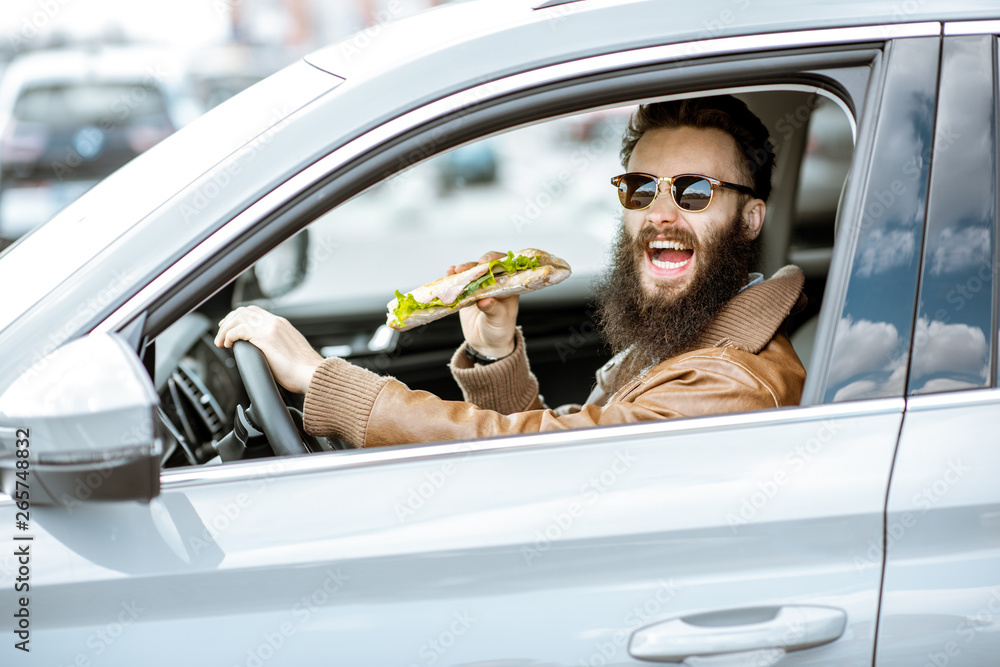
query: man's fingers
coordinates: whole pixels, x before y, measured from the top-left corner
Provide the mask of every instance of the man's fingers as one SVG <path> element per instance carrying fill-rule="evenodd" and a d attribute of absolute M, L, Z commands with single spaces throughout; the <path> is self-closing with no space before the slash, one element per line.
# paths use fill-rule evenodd
<path fill-rule="evenodd" d="M 222 343 L 221 347 L 231 348 L 236 340 L 246 339 L 247 335 L 245 329 L 245 325 L 238 323 L 227 329 L 222 336 Z"/>
<path fill-rule="evenodd" d="M 225 316 L 219 323 L 219 330 L 213 342 L 219 347 L 232 347 L 233 341 L 242 339 L 249 340 L 254 332 L 261 333 L 267 321 L 269 313 L 255 306 L 237 308 Z"/>
<path fill-rule="evenodd" d="M 492 260 L 504 258 L 507 256 L 505 253 L 501 253 L 496 251 L 490 251 L 483 254 L 479 259 L 477 263 L 483 263 Z"/>
<path fill-rule="evenodd" d="M 476 304 L 482 312 L 489 313 L 497 311 L 503 306 L 517 304 L 519 299 L 518 295 L 514 295 L 500 298 L 496 297 L 486 297 L 478 300 Z"/>
<path fill-rule="evenodd" d="M 464 263 L 448 267 L 446 273 L 450 275 L 463 272 L 485 262 L 506 257 L 506 254 L 495 251 L 489 251 L 481 256 L 477 261 Z"/>
<path fill-rule="evenodd" d="M 460 264 L 449 267 L 447 273 L 450 275 L 456 273 L 460 273 L 476 266 L 482 262 L 468 262 Z"/>

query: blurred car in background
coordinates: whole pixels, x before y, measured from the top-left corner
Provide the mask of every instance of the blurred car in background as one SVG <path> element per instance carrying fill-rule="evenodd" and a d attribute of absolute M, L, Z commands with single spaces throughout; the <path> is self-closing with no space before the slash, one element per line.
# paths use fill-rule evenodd
<path fill-rule="evenodd" d="M 200 109 L 185 89 L 182 60 L 169 52 L 135 47 L 45 50 L 21 55 L 11 62 L 0 85 L 0 248 L 48 220 L 93 185 L 200 114 Z"/>

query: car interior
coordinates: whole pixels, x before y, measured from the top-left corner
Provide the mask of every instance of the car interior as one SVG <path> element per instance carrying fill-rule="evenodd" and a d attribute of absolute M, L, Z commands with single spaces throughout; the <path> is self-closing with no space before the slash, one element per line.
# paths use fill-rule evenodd
<path fill-rule="evenodd" d="M 462 339 L 459 317 L 449 317 L 401 334 L 385 327 L 387 305 L 397 289 L 404 292 L 444 274 L 449 265 L 477 259 L 483 252 L 540 248 L 568 260 L 575 274 L 560 285 L 522 296 L 518 320 L 527 342 L 530 362 L 548 406 L 582 402 L 592 387 L 594 373 L 610 356 L 594 320 L 590 286 L 605 264 L 608 249 L 620 219 L 620 207 L 607 177 L 620 173 L 620 137 L 634 105 L 609 106 L 519 126 L 416 161 L 314 219 L 304 230 L 279 245 L 217 294 L 163 332 L 156 340 L 155 384 L 161 400 L 161 416 L 167 436 L 163 467 L 219 462 L 215 444 L 233 430 L 237 413 L 247 406 L 247 397 L 231 351 L 216 348 L 212 341 L 218 321 L 235 306 L 255 304 L 289 319 L 324 356 L 337 356 L 446 399 L 462 399 L 447 364 Z M 817 88 L 791 85 L 705 91 L 699 94 L 733 93 L 742 98 L 770 130 L 777 159 L 761 243 L 761 272 L 767 277 L 788 263 L 805 270 L 808 306 L 789 320 L 788 333 L 807 370 L 833 248 L 835 222 L 854 147 L 854 122 L 842 101 Z M 314 437 L 306 442 L 312 451 L 342 449 L 345 444 Z M 300 429 L 302 397 L 281 392 Z M 243 458 L 272 455 L 267 443 L 246 449 Z"/>

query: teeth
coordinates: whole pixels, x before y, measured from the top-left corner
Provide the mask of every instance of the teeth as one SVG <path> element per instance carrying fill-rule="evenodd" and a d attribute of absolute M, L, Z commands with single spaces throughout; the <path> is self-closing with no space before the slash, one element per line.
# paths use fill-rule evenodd
<path fill-rule="evenodd" d="M 650 260 L 654 266 L 663 269 L 671 269 L 680 267 L 685 265 L 690 262 L 690 259 L 686 260 L 682 262 L 677 262 L 661 261 L 657 259 L 650 258 Z"/>
<path fill-rule="evenodd" d="M 678 241 L 670 240 L 654 240 L 649 243 L 649 249 L 662 249 L 685 250 L 691 250 Z M 690 258 L 681 262 L 677 262 L 661 261 L 650 256 L 650 260 L 654 266 L 663 269 L 672 269 L 682 267 L 690 262 Z"/>
<path fill-rule="evenodd" d="M 654 249 L 664 249 L 685 250 L 689 250 L 678 241 L 666 240 L 654 240 L 649 243 L 649 248 Z"/>

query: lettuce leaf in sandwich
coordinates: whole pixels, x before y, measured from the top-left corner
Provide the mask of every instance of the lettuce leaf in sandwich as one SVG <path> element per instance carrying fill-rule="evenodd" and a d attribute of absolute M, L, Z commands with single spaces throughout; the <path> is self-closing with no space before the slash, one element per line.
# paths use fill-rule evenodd
<path fill-rule="evenodd" d="M 464 299 L 482 287 L 494 285 L 496 281 L 494 269 L 501 266 L 504 272 L 512 274 L 516 272 L 540 267 L 538 257 L 515 256 L 512 251 L 508 251 L 506 258 L 490 260 L 485 274 L 469 283 L 452 303 L 444 303 L 437 297 L 426 303 L 418 302 L 411 293 L 404 294 L 396 289 L 395 294 L 398 305 L 394 308 L 393 313 L 397 325 L 402 326 L 405 319 L 415 311 L 435 307 L 444 307 L 455 308 Z"/>

